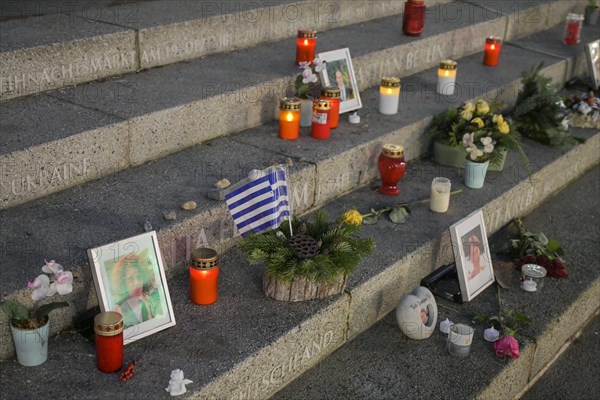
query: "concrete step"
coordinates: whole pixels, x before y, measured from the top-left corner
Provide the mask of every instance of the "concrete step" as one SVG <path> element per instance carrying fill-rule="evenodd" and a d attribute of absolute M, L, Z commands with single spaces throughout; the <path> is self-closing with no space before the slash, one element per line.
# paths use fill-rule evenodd
<path fill-rule="evenodd" d="M 0 112 L 5 139 L 0 144 L 1 209 L 26 202 L 108 174 L 164 156 L 204 141 L 273 120 L 278 98 L 286 93 L 293 79 L 290 66 L 262 62 L 285 51 L 289 43 L 279 42 L 274 44 L 161 68 L 101 83 L 92 83 L 68 90 L 6 102 L 0 105 Z M 441 58 L 473 53 L 481 50 L 481 39 L 491 32 L 504 33 L 503 19 L 476 23 L 439 24 L 432 27 L 429 37 L 418 40 L 405 38 L 399 46 L 396 39 L 389 37 L 388 18 L 326 32 L 322 38 L 326 50 L 347 45 L 347 37 L 361 35 L 353 48 L 354 62 L 361 90 L 377 84 L 382 74 L 392 74 L 405 76 L 431 68 Z M 493 82 L 501 69 L 481 68 L 480 54 L 471 59 L 474 68 L 469 72 Z M 465 92 L 478 85 L 468 74 L 459 73 L 459 79 Z M 506 64 L 524 60 L 516 60 L 518 50 L 505 45 L 504 56 Z M 582 47 L 569 47 L 561 60 L 568 62 L 583 52 Z M 584 40 L 594 36 L 593 29 L 585 29 Z M 556 82 L 560 84 L 567 75 L 567 70 L 557 76 Z M 421 90 L 419 81 L 417 87 L 405 87 L 405 91 L 417 92 Z M 558 58 L 534 53 L 551 63 Z M 494 83 L 478 90 L 495 91 Z M 374 51 L 372 43 L 380 43 L 381 50 Z M 428 71 L 428 76 L 435 77 L 436 72 Z M 533 54 L 529 51 L 520 53 L 527 56 Z M 460 3 L 467 13 L 468 6 Z"/>
<path fill-rule="evenodd" d="M 180 368 L 194 383 L 188 387 L 188 398 L 219 399 L 267 399 L 305 371 L 315 366 L 335 350 L 370 327 L 394 308 L 402 295 L 417 285 L 421 278 L 451 258 L 448 227 L 476 209 L 483 208 L 488 233 L 492 234 L 513 218 L 527 213 L 541 205 L 545 200 L 598 163 L 600 133 L 589 130 L 575 130 L 576 135 L 588 137 L 586 143 L 567 151 L 527 143 L 528 154 L 538 166 L 530 179 L 517 177 L 508 171 L 489 173 L 487 185 L 482 190 L 468 190 L 462 183 L 462 170 L 441 169 L 430 160 L 414 161 L 409 166 L 400 197 L 384 197 L 370 187 L 365 187 L 325 205 L 329 215 L 335 216 L 354 206 L 364 210 L 419 200 L 428 196 L 431 179 L 441 173 L 452 180 L 454 189 L 463 189 L 462 193 L 453 198 L 447 214 L 433 214 L 426 205 L 414 206 L 410 220 L 405 225 L 395 225 L 386 220 L 364 228 L 363 233 L 376 240 L 376 252 L 351 276 L 345 293 L 328 299 L 298 303 L 287 303 L 266 299 L 262 293 L 260 268 L 250 268 L 237 248 L 223 254 L 218 302 L 208 307 L 192 306 L 187 297 L 187 273 L 178 273 L 168 279 L 177 325 L 126 346 L 126 358 L 138 360 L 135 377 L 123 385 L 116 376 L 99 373 L 94 366 L 94 345 L 75 331 L 62 332 L 50 339 L 49 359 L 41 368 L 27 369 L 28 380 L 39 382 L 49 396 L 88 399 L 101 397 L 158 398 L 169 396 L 164 391 L 171 369 Z M 574 202 L 569 203 L 570 213 L 552 209 L 553 223 L 559 226 L 567 219 L 581 229 L 553 231 L 572 256 L 571 278 L 565 283 L 549 283 L 546 296 L 534 301 L 512 294 L 511 302 L 538 321 L 546 321 L 533 326 L 532 337 L 538 328 L 549 346 L 558 345 L 590 310 L 598 307 L 598 269 L 586 252 L 597 239 L 589 236 L 590 229 L 597 229 L 598 170 L 592 169 L 594 175 L 572 192 L 591 200 L 595 208 L 584 207 Z M 14 361 L 0 363 L 0 377 L 3 382 L 13 382 L 4 392 L 8 398 L 26 398 L 40 389 L 19 378 L 26 370 Z M 87 211 L 94 222 L 89 232 L 80 228 L 78 234 L 104 242 L 106 233 L 116 223 L 125 223 L 130 213 L 124 208 L 112 224 L 99 209 Z M 71 301 L 82 303 L 93 297 L 89 271 L 80 271 Z M 487 289 L 476 301 L 464 306 L 470 312 L 488 311 L 493 292 Z M 522 358 L 540 368 L 549 351 L 534 352 L 532 347 L 525 347 Z M 551 303 L 563 311 L 561 319 L 545 319 L 540 315 L 550 311 L 547 299 L 556 299 L 559 294 L 563 300 Z M 22 225 L 31 227 L 37 210 L 32 207 Z M 46 230 L 47 238 L 70 240 L 74 234 L 65 230 L 59 239 Z M 48 371 L 61 371 L 61 380 L 46 379 Z M 589 299 L 582 308 L 572 300 L 585 294 Z M 508 372 L 518 383 L 527 378 L 519 376 L 509 364 Z M 442 346 L 440 340 L 429 340 L 424 346 Z M 491 370 L 499 371 L 505 362 L 495 361 Z M 584 243 L 582 252 L 573 251 L 573 245 Z M 53 217 L 48 215 L 45 228 L 51 229 Z M 10 340 L 7 332 L 3 332 L 3 345 Z M 463 367 L 483 371 L 483 365 Z M 64 243 L 55 242 L 54 249 L 64 248 Z M 484 353 L 482 346 L 474 349 L 475 354 Z M 531 229 L 541 226 L 532 221 Z M 509 165 L 517 161 L 512 154 Z M 60 322 L 61 314 L 52 317 Z"/>
<path fill-rule="evenodd" d="M 298 28 L 307 27 L 321 31 L 401 13 L 404 5 L 400 2 L 356 0 L 349 2 L 305 1 L 291 0 L 241 2 L 226 0 L 212 1 L 174 0 L 117 2 L 105 0 L 99 1 L 86 0 L 78 2 L 60 1 L 50 3 L 9 1 L 3 4 L 0 13 L 0 63 L 2 67 L 0 78 L 0 101 L 145 69 L 267 43 L 294 36 Z M 432 0 L 427 2 L 430 6 L 446 3 L 450 0 Z"/>
<path fill-rule="evenodd" d="M 532 324 L 518 333 L 521 355 L 518 360 L 497 359 L 490 343 L 483 341 L 483 331 L 486 327 L 472 323 L 473 316 L 480 314 L 494 315 L 498 312 L 496 284 L 490 287 L 472 301 L 461 305 L 436 298 L 439 310 L 439 321 L 448 317 L 456 323 L 465 323 L 475 328 L 475 334 L 469 358 L 462 360 L 454 358 L 446 350 L 446 336 L 437 329 L 430 338 L 424 341 L 411 340 L 401 333 L 393 311 L 272 397 L 278 400 L 309 399 L 449 399 L 514 399 L 543 369 L 570 339 L 600 311 L 600 251 L 595 244 L 599 241 L 600 168 L 596 166 L 556 196 L 546 201 L 525 218 L 526 225 L 531 231 L 544 233 L 560 241 L 564 249 L 569 278 L 564 280 L 547 279 L 543 291 L 533 294 L 522 291 L 518 286 L 518 274 L 513 272 L 513 286 L 510 290 L 498 289 L 504 308 L 520 311 L 532 319 Z M 597 398 L 600 391 L 597 380 L 598 317 L 595 317 L 595 336 L 580 346 L 568 360 L 539 381 L 526 399 L 558 398 L 583 399 Z M 489 239 L 492 250 L 498 250 L 508 242 L 508 233 L 504 230 Z"/>
<path fill-rule="evenodd" d="M 38 262 L 46 258 L 60 260 L 65 267 L 74 270 L 82 283 L 86 282 L 70 310 L 64 310 L 64 318 L 52 328 L 58 331 L 68 326 L 72 316 L 98 304 L 95 294 L 88 286 L 91 278 L 86 249 L 135 235 L 142 231 L 145 221 L 149 220 L 157 231 L 167 270 L 172 273 L 181 272 L 191 250 L 205 242 L 223 252 L 232 245 L 234 233 L 224 202 L 208 200 L 206 196 L 213 183 L 222 178 L 237 182 L 251 169 L 264 168 L 274 162 L 286 162 L 289 157 L 294 163 L 291 172 L 294 208 L 298 214 L 322 205 L 342 194 L 373 181 L 377 175 L 376 161 L 382 142 L 403 143 L 408 161 L 417 159 L 427 151 L 429 141 L 422 134 L 433 115 L 467 100 L 484 95 L 489 101 L 503 99 L 509 103 L 516 98 L 519 71 L 527 69 L 543 60 L 547 63 L 545 72 L 560 82 L 565 78 L 566 61 L 540 53 L 535 61 L 526 58 L 533 53 L 507 45 L 502 57 L 513 69 L 482 69 L 480 54 L 461 59 L 460 87 L 470 88 L 454 99 L 441 99 L 431 94 L 435 85 L 435 70 L 429 70 L 404 79 L 407 89 L 398 115 L 383 118 L 376 110 L 378 87 L 364 91 L 363 125 L 355 126 L 344 121 L 328 142 L 321 142 L 303 135 L 296 143 L 277 139 L 277 123 L 273 122 L 230 137 L 217 139 L 146 164 L 120 172 L 57 194 L 0 212 L 3 250 L 1 297 L 28 297 L 27 291 L 22 284 L 23 276 L 38 276 Z M 163 221 L 163 213 L 175 209 L 186 200 L 195 200 L 200 206 L 192 212 L 178 211 L 178 221 Z M 520 161 L 513 160 L 506 166 L 507 174 L 517 180 L 525 175 Z M 597 145 L 594 139 L 581 148 L 592 149 Z M 576 167 L 585 169 L 593 161 L 585 160 Z M 12 349 L 9 341 L 1 354 L 10 354 Z M 474 83 L 494 81 L 493 88 Z"/>

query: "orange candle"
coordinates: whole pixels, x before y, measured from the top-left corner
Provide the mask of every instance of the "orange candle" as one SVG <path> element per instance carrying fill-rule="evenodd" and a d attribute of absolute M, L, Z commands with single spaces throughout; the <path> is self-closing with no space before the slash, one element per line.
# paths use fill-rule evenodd
<path fill-rule="evenodd" d="M 297 46 L 296 59 L 296 64 L 299 64 L 301 62 L 311 62 L 315 59 L 316 37 L 316 31 L 312 30 L 298 30 L 298 34 L 296 42 Z"/>
<path fill-rule="evenodd" d="M 321 99 L 328 100 L 331 102 L 331 108 L 329 121 L 331 130 L 337 128 L 339 123 L 339 116 L 340 102 L 341 90 L 336 86 L 327 86 L 322 89 Z"/>
<path fill-rule="evenodd" d="M 300 114 L 301 105 L 299 99 L 295 98 L 283 98 L 280 100 L 279 123 L 279 135 L 282 139 L 291 140 L 295 140 L 299 138 L 300 120 L 301 112 Z"/>
<path fill-rule="evenodd" d="M 201 305 L 208 305 L 216 302 L 217 298 L 218 276 L 219 273 L 218 258 L 216 251 L 208 248 L 199 248 L 192 252 L 192 259 L 190 267 L 190 299 L 193 303 Z"/>
<path fill-rule="evenodd" d="M 498 38 L 494 37 L 487 37 L 486 40 L 484 56 L 484 62 L 483 60 L 484 65 L 489 66 L 497 66 L 499 62 L 499 58 L 502 46 L 502 40 Z"/>

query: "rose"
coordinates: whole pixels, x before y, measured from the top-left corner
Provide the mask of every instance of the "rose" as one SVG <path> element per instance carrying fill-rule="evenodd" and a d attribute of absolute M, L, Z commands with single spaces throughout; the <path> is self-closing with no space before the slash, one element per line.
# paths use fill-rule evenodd
<path fill-rule="evenodd" d="M 508 134 L 510 132 L 510 128 L 507 122 L 506 121 L 502 121 L 502 122 L 497 124 L 498 129 L 500 133 L 504 134 Z"/>
<path fill-rule="evenodd" d="M 472 124 L 476 124 L 480 130 L 482 128 L 486 125 L 485 124 L 484 122 L 481 118 L 477 117 L 478 118 L 474 118 L 471 122 Z"/>
<path fill-rule="evenodd" d="M 476 106 L 477 114 L 482 115 L 483 115 L 487 114 L 490 110 L 488 103 L 485 100 L 481 99 L 479 101 L 478 99 Z"/>
<path fill-rule="evenodd" d="M 517 340 L 512 336 L 504 336 L 497 341 L 493 343 L 493 347 L 497 356 L 502 357 L 519 358 L 520 354 L 519 349 L 519 344 Z"/>
<path fill-rule="evenodd" d="M 503 116 L 500 114 L 494 114 L 492 119 L 494 123 L 500 124 L 500 123 L 504 122 Z"/>
<path fill-rule="evenodd" d="M 468 121 L 473 117 L 473 113 L 472 112 L 465 109 L 460 112 L 460 117 Z"/>
<path fill-rule="evenodd" d="M 475 111 L 475 105 L 471 102 L 466 102 L 463 106 L 463 110 L 471 113 Z"/>
<path fill-rule="evenodd" d="M 353 209 L 348 211 L 343 215 L 343 222 L 347 224 L 356 225 L 360 225 L 362 222 L 363 217 L 362 216 L 357 210 Z"/>

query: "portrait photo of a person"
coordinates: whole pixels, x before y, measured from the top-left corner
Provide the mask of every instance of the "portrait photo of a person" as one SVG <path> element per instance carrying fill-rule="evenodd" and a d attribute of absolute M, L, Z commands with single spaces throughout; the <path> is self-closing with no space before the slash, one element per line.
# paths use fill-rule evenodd
<path fill-rule="evenodd" d="M 340 88 L 340 101 L 345 101 L 350 100 L 354 98 L 354 92 L 351 80 L 349 76 L 348 68 L 347 64 L 345 60 L 338 60 L 338 61 L 327 62 L 327 71 L 329 78 L 330 84 L 335 85 Z"/>
<path fill-rule="evenodd" d="M 478 287 L 480 283 L 482 284 L 491 278 L 492 269 L 490 262 L 487 258 L 482 239 L 482 235 L 481 228 L 478 226 L 462 236 L 462 242 L 464 254 L 463 265 L 466 274 L 466 278 L 474 287 Z"/>
<path fill-rule="evenodd" d="M 133 254 L 120 257 L 111 269 L 109 273 L 111 280 L 111 297 L 113 301 L 112 311 L 119 312 L 123 317 L 125 327 L 133 326 L 150 320 L 163 314 L 162 300 L 150 257 L 149 258 L 147 249 L 138 254 Z"/>

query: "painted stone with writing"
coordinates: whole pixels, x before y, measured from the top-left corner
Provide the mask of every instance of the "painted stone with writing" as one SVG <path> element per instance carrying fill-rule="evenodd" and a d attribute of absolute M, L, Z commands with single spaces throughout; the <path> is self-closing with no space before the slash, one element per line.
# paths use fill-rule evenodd
<path fill-rule="evenodd" d="M 435 329 L 437 321 L 438 313 L 437 305 L 433 295 L 427 288 L 420 286 L 402 298 L 396 310 L 396 316 L 398 324 L 402 332 L 411 339 L 420 340 L 426 339 L 430 337 Z"/>

